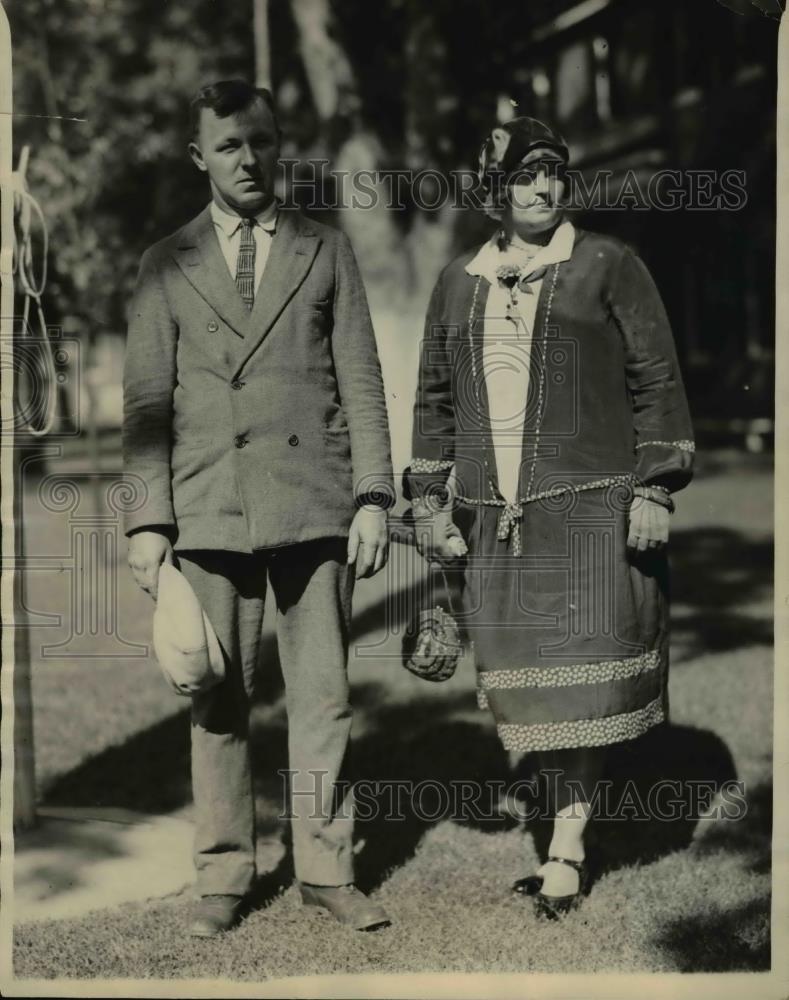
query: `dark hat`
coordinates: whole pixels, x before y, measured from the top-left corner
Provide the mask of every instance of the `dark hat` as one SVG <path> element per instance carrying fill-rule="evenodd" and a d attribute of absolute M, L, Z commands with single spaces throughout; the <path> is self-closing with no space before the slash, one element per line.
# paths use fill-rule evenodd
<path fill-rule="evenodd" d="M 526 162 L 530 163 L 543 159 L 554 159 L 565 164 L 569 162 L 569 151 L 566 143 L 561 135 L 539 120 L 525 116 L 516 118 L 493 128 L 482 144 L 480 151 L 478 177 L 487 195 L 485 211 L 496 219 L 501 217 L 500 208 L 493 194 L 495 174 L 500 186 Z M 545 150 L 546 155 L 536 157 L 532 155 L 534 150 Z"/>
<path fill-rule="evenodd" d="M 557 151 L 565 163 L 569 161 L 569 150 L 563 137 L 539 120 L 528 117 L 518 117 L 493 128 L 483 143 L 480 155 L 480 168 L 486 171 L 497 170 L 507 174 L 517 167 L 532 150 L 538 147 L 546 147 Z"/>

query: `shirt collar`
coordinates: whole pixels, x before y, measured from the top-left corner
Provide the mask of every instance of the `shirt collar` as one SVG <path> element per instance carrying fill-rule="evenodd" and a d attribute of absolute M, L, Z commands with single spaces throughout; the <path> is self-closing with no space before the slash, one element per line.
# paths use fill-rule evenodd
<path fill-rule="evenodd" d="M 565 220 L 556 228 L 549 243 L 538 250 L 534 257 L 527 261 L 523 251 L 515 244 L 510 244 L 503 251 L 498 248 L 498 233 L 494 234 L 489 241 L 484 244 L 475 256 L 465 267 L 467 273 L 474 276 L 483 276 L 492 284 L 497 284 L 496 270 L 503 265 L 509 264 L 520 266 L 527 263 L 526 271 L 530 272 L 538 268 L 566 261 L 571 257 L 575 239 L 575 228 L 569 220 Z"/>
<path fill-rule="evenodd" d="M 211 216 L 214 224 L 223 231 L 228 238 L 232 237 L 241 225 L 241 218 L 220 208 L 215 201 L 212 201 L 210 207 Z M 273 234 L 276 228 L 278 204 L 275 199 L 272 203 L 254 217 L 255 222 L 263 229 Z"/>

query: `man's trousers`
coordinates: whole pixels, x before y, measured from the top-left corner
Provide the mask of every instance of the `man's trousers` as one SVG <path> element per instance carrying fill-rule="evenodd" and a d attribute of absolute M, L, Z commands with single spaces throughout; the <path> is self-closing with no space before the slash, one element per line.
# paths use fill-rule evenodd
<path fill-rule="evenodd" d="M 195 861 L 199 894 L 246 894 L 255 879 L 255 809 L 248 739 L 249 711 L 259 650 L 267 583 L 271 585 L 276 601 L 276 629 L 286 697 L 294 864 L 298 880 L 322 886 L 352 883 L 352 792 L 340 793 L 351 725 L 347 668 L 348 641 L 354 568 L 347 566 L 346 540 L 334 538 L 247 554 L 208 550 L 177 551 L 178 564 L 195 591 L 216 632 L 225 656 L 226 678 L 219 686 L 192 698 L 192 778 L 196 820 Z"/>

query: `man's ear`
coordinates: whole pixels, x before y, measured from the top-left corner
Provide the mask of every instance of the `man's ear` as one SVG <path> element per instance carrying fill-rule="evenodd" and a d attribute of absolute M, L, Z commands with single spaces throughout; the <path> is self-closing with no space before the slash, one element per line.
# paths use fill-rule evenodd
<path fill-rule="evenodd" d="M 207 168 L 200 149 L 196 142 L 193 141 L 188 144 L 188 151 L 192 160 L 199 170 L 206 172 Z"/>

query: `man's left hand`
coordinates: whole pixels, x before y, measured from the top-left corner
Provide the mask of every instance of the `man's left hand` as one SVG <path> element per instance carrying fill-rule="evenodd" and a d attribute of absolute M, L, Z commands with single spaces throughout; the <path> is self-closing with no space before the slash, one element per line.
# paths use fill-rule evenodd
<path fill-rule="evenodd" d="M 351 523 L 348 545 L 348 564 L 356 564 L 356 579 L 373 576 L 385 565 L 388 557 L 389 542 L 386 511 L 370 507 L 359 509 Z"/>
<path fill-rule="evenodd" d="M 658 549 L 667 543 L 669 534 L 669 522 L 670 514 L 668 509 L 659 503 L 637 495 L 632 502 L 629 514 L 629 532 L 627 540 L 628 547 L 642 552 L 648 549 Z"/>

